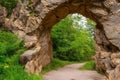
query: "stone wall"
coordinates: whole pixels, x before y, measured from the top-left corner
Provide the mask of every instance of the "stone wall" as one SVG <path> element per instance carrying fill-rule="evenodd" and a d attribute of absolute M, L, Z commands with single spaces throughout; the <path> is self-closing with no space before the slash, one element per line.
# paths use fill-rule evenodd
<path fill-rule="evenodd" d="M 59 21 L 64 18 L 69 14 L 74 13 L 79 13 L 93 20 L 97 23 L 97 25 L 95 29 L 96 52 L 95 58 L 96 62 L 96 68 L 100 70 L 105 72 L 109 80 L 119 80 L 120 78 L 120 41 L 120 13 L 120 5 L 119 0 L 34 0 L 28 1 L 30 0 L 25 0 L 23 4 L 20 0 L 17 6 L 13 11 L 13 12 L 9 18 L 4 18 L 1 23 L 1 19 L 0 21 L 0 25 L 4 25 L 7 29 L 20 36 L 19 37 L 19 38 L 25 41 L 25 45 L 28 49 L 21 57 L 20 59 L 22 63 L 23 64 L 24 64 L 27 71 L 31 73 L 37 73 L 39 74 L 42 68 L 43 67 L 47 65 L 51 61 L 52 57 L 52 47 L 51 43 L 50 34 L 53 24 L 54 25 Z M 0 7 L 0 11 L 2 11 L 3 10 L 1 6 Z M 2 14 L 0 14 L 0 18 Z"/>

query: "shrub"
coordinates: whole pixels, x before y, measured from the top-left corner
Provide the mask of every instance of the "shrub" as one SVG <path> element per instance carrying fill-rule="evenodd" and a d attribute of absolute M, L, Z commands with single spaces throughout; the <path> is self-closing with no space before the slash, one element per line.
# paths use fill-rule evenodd
<path fill-rule="evenodd" d="M 31 75 L 24 71 L 23 67 L 19 65 L 13 65 L 11 66 L 7 68 L 6 67 L 6 71 L 4 75 L 4 80 L 42 80 L 39 76 L 35 75 Z"/>
<path fill-rule="evenodd" d="M 14 34 L 10 32 L 9 32 L 4 31 L 0 32 L 0 80 L 42 80 L 42 78 L 36 75 L 31 75 L 26 72 L 25 73 L 24 66 L 22 66 L 19 62 L 19 58 L 22 52 L 23 53 L 26 49 L 23 47 L 24 43 L 24 42 L 19 40 L 17 36 L 17 35 Z"/>
<path fill-rule="evenodd" d="M 88 60 L 90 59 L 92 55 L 94 55 L 95 52 L 94 47 L 94 40 L 93 36 L 94 30 L 93 32 L 94 27 L 92 26 L 95 26 L 95 22 L 94 24 L 92 20 L 87 19 L 87 21 L 86 25 L 89 26 L 85 28 L 80 25 L 77 27 L 75 26 L 79 23 L 75 24 L 73 24 L 74 21 L 73 20 L 71 16 L 72 15 L 68 15 L 65 19 L 62 20 L 54 26 L 51 33 L 51 37 L 53 45 L 53 56 L 56 58 L 63 59 L 61 60 L 76 61 L 81 61 L 79 62 L 83 61 Z M 80 19 L 79 16 L 78 18 Z"/>
<path fill-rule="evenodd" d="M 19 48 L 20 48 L 21 41 L 18 39 L 17 35 L 15 35 L 9 32 L 2 31 L 1 33 L 0 31 L 0 55 L 10 55 L 14 54 L 14 50 L 15 51 Z"/>

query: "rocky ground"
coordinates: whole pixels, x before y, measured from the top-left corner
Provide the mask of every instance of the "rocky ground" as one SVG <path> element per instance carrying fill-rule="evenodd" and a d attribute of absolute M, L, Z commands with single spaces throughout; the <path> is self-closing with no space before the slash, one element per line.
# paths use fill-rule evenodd
<path fill-rule="evenodd" d="M 68 65 L 64 67 L 57 70 L 54 70 L 49 72 L 45 74 L 43 78 L 45 79 L 43 80 L 105 80 L 105 76 L 104 76 L 100 74 L 95 71 L 87 70 L 79 70 L 79 68 L 83 66 L 85 63 L 77 63 L 79 64 L 74 64 Z"/>

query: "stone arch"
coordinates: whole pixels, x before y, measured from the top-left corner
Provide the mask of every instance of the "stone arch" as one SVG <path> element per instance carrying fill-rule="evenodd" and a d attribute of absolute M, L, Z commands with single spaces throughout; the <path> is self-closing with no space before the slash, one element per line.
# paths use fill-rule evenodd
<path fill-rule="evenodd" d="M 120 11 L 119 9 L 120 5 L 118 1 L 114 0 L 32 0 L 31 4 L 27 0 L 23 3 L 19 2 L 16 8 L 14 9 L 12 14 L 10 18 L 6 18 L 5 21 L 5 27 L 15 33 L 19 35 L 19 37 L 25 41 L 25 46 L 29 49 L 22 56 L 21 54 L 21 59 L 20 59 L 23 64 L 25 64 L 25 68 L 31 73 L 38 73 L 41 71 L 42 67 L 46 66 L 50 61 L 52 58 L 52 49 L 50 37 L 50 32 L 52 28 L 52 26 L 62 19 L 67 15 L 71 13 L 79 13 L 93 20 L 97 23 L 95 30 L 96 52 L 95 60 L 96 60 L 96 68 L 104 71 L 108 73 L 108 76 L 110 80 L 119 80 L 120 75 L 117 75 L 117 77 L 112 76 L 120 73 L 120 71 L 115 71 L 118 70 L 120 66 L 119 60 L 120 52 L 119 54 L 120 48 L 120 44 L 119 39 L 120 41 L 120 34 L 119 36 L 120 30 L 119 26 L 120 18 Z"/>

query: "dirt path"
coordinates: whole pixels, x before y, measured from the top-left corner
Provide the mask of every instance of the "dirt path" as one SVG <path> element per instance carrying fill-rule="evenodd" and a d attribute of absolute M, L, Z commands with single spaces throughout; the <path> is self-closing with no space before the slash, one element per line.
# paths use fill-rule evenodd
<path fill-rule="evenodd" d="M 79 70 L 77 69 L 81 67 L 86 63 L 81 63 L 79 64 L 74 64 L 68 65 L 64 67 L 57 70 L 54 70 L 47 73 L 43 76 L 44 80 L 104 80 L 104 76 L 100 74 L 99 75 L 96 71 L 86 70 Z"/>

